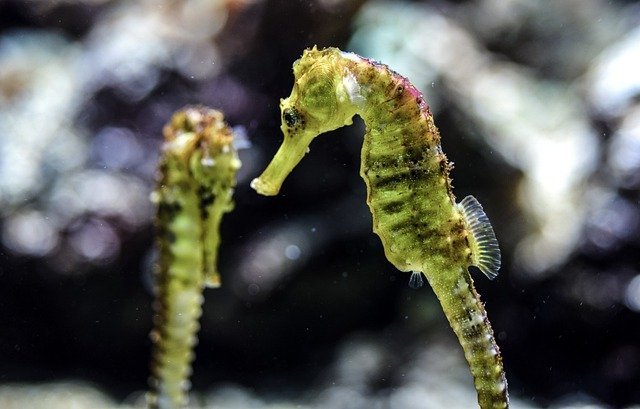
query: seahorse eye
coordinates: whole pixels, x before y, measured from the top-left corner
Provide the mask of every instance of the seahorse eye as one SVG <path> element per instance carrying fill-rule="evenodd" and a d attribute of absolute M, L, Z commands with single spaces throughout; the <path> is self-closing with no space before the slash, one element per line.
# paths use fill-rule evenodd
<path fill-rule="evenodd" d="M 287 126 L 291 127 L 295 126 L 298 123 L 300 119 L 300 115 L 296 109 L 294 108 L 288 108 L 283 111 L 283 119 L 287 125 Z"/>

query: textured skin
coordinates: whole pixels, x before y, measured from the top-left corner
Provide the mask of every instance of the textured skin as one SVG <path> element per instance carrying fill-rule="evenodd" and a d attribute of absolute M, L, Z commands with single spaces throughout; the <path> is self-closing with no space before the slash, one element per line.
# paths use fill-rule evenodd
<path fill-rule="evenodd" d="M 152 198 L 158 205 L 156 225 L 159 260 L 156 278 L 156 292 L 154 326 L 151 337 L 154 342 L 151 385 L 153 391 L 149 398 L 149 407 L 165 409 L 185 407 L 188 400 L 189 378 L 194 357 L 193 348 L 197 342 L 198 320 L 201 314 L 204 287 L 220 287 L 220 279 L 216 269 L 219 241 L 219 226 L 223 214 L 233 209 L 232 195 L 240 162 L 232 145 L 233 136 L 220 112 L 201 107 L 188 107 L 175 113 L 171 121 L 164 129 L 165 140 L 160 164 L 159 179 Z"/>
<path fill-rule="evenodd" d="M 335 48 L 319 50 L 315 48 L 306 51 L 294 65 L 295 82 L 290 97 L 281 100 L 283 143 L 264 173 L 252 182 L 252 187 L 262 194 L 275 195 L 286 177 L 303 157 L 311 141 L 320 134 L 352 123 L 352 118 L 356 113 L 364 119 L 366 130 L 362 151 L 361 174 L 367 186 L 367 201 L 373 216 L 374 231 L 381 237 L 387 259 L 401 271 L 418 271 L 424 273 L 442 305 L 444 312 L 459 340 L 473 376 L 481 408 L 508 408 L 507 386 L 500 355 L 491 327 L 467 269 L 474 261 L 471 234 L 455 201 L 449 175 L 451 167 L 440 147 L 440 136 L 428 107 L 421 94 L 406 79 L 382 64 Z"/>

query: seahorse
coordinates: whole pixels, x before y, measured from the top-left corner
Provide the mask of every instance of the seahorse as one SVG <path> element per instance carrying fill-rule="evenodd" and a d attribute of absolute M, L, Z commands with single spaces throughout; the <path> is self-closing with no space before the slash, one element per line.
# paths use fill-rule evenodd
<path fill-rule="evenodd" d="M 475 265 L 490 279 L 496 278 L 500 265 L 500 251 L 492 226 L 478 201 L 470 195 L 456 204 L 450 177 L 452 165 L 442 151 L 439 133 L 424 97 L 408 80 L 382 63 L 334 48 L 319 49 L 314 47 L 304 51 L 303 56 L 293 64 L 295 82 L 290 96 L 280 101 L 283 142 L 270 163 L 261 175 L 252 181 L 251 186 L 262 195 L 276 195 L 285 179 L 306 153 L 311 142 L 318 135 L 352 123 L 353 116 L 357 114 L 364 120 L 366 131 L 362 148 L 360 173 L 366 184 L 368 205 L 372 214 L 374 231 L 381 239 L 386 257 L 399 271 L 412 272 L 410 284 L 413 288 L 422 285 L 424 274 L 440 302 L 444 312 L 462 347 L 472 375 L 481 408 L 508 408 L 507 384 L 500 353 L 487 315 L 468 271 L 468 266 Z"/>
<path fill-rule="evenodd" d="M 151 196 L 157 207 L 156 229 L 159 259 L 156 271 L 154 328 L 151 333 L 153 344 L 150 384 L 152 391 L 148 396 L 149 407 L 164 409 L 184 407 L 188 402 L 189 380 L 199 325 L 204 287 L 220 287 L 220 277 L 217 270 L 217 256 L 220 239 L 219 229 L 223 214 L 233 209 L 232 195 L 236 181 L 236 173 L 241 164 L 233 145 L 233 132 L 224 122 L 222 112 L 197 106 L 185 108 L 175 113 L 163 130 L 164 138 L 156 188 Z"/>

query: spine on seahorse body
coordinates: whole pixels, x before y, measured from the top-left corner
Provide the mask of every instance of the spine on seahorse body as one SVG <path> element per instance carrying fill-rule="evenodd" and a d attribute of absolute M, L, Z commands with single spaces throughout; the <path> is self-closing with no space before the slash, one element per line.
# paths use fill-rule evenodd
<path fill-rule="evenodd" d="M 281 100 L 283 143 L 264 173 L 252 182 L 252 187 L 262 194 L 276 195 L 284 180 L 305 154 L 311 141 L 320 134 L 352 123 L 352 117 L 357 114 L 363 118 L 366 128 L 362 151 L 361 174 L 367 186 L 367 202 L 373 215 L 373 229 L 382 241 L 386 256 L 400 271 L 412 271 L 411 286 L 419 286 L 422 282 L 422 272 L 428 278 L 463 349 L 474 379 L 480 405 L 482 409 L 508 407 L 507 387 L 502 364 L 491 327 L 467 269 L 471 265 L 475 265 L 490 278 L 495 278 L 500 267 L 500 252 L 491 226 L 479 203 L 471 195 L 456 205 L 449 175 L 452 166 L 440 148 L 440 136 L 427 105 L 422 96 L 409 81 L 383 64 L 333 48 L 319 49 L 306 50 L 294 66 L 295 83 L 290 97 Z"/>
<path fill-rule="evenodd" d="M 151 334 L 153 345 L 150 386 L 153 390 L 148 399 L 150 408 L 166 409 L 183 408 L 188 401 L 189 380 L 199 325 L 204 287 L 220 287 L 220 281 L 216 265 L 219 240 L 219 227 L 222 215 L 233 208 L 232 196 L 236 172 L 241 164 L 232 145 L 234 135 L 224 121 L 220 112 L 203 107 L 188 107 L 174 114 L 171 121 L 164 129 L 165 140 L 159 168 L 159 181 L 152 197 L 157 206 L 156 228 L 159 257 L 156 274 L 154 311 L 154 328 Z"/>

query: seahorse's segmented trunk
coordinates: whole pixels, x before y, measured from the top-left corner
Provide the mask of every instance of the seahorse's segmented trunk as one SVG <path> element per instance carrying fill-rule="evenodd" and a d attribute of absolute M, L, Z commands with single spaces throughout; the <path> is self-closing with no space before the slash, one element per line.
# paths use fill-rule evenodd
<path fill-rule="evenodd" d="M 151 335 L 154 345 L 152 354 L 150 408 L 173 409 L 184 407 L 188 403 L 189 378 L 194 357 L 193 348 L 197 342 L 198 320 L 201 314 L 204 288 L 221 286 L 216 264 L 219 241 L 219 227 L 222 216 L 233 208 L 232 196 L 236 172 L 241 164 L 232 145 L 232 134 L 219 112 L 202 107 L 191 107 L 177 112 L 164 130 L 165 140 L 160 166 L 159 179 L 153 198 L 158 207 L 156 224 L 159 259 L 156 277 L 156 299 L 154 303 L 154 328 Z"/>
<path fill-rule="evenodd" d="M 428 278 L 463 349 L 472 373 L 482 409 L 509 407 L 505 376 L 491 327 L 467 269 L 471 265 L 476 265 L 490 278 L 495 278 L 500 267 L 500 251 L 492 228 L 479 203 L 471 195 L 456 204 L 449 175 L 451 167 L 440 147 L 440 135 L 422 95 L 407 80 L 383 64 L 333 48 L 319 50 L 315 48 L 307 51 L 294 65 L 295 84 L 289 97 L 281 101 L 283 143 L 264 173 L 251 184 L 260 193 L 270 195 L 277 194 L 284 179 L 300 160 L 311 140 L 319 134 L 351 123 L 353 115 L 358 114 L 364 119 L 366 130 L 362 151 L 361 174 L 367 186 L 367 202 L 372 212 L 374 229 L 381 239 L 388 260 L 401 271 L 414 271 L 411 283 L 421 284 L 420 271 Z"/>
<path fill-rule="evenodd" d="M 367 200 L 373 216 L 374 230 L 381 238 L 387 258 L 401 271 L 421 271 L 429 273 L 429 269 L 439 269 L 441 265 L 461 265 L 468 262 L 467 243 L 463 234 L 464 228 L 462 219 L 456 208 L 449 177 L 450 165 L 440 147 L 440 136 L 430 113 L 419 92 L 405 79 L 385 66 L 376 63 L 360 64 L 350 62 L 346 65 L 357 82 L 372 81 L 372 85 L 358 91 L 367 100 L 368 104 L 357 108 L 356 112 L 365 120 L 366 132 L 362 149 L 361 175 L 367 186 Z"/>

